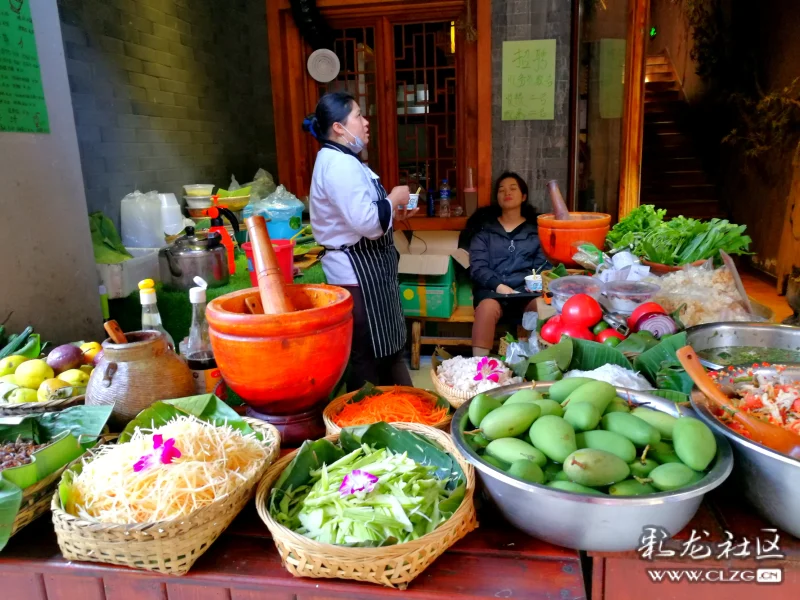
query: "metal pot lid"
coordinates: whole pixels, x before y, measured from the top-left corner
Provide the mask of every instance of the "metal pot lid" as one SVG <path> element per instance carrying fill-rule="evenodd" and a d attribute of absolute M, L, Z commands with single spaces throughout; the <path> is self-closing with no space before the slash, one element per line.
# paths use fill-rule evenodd
<path fill-rule="evenodd" d="M 191 253 L 211 251 L 221 247 L 221 235 L 217 232 L 201 233 L 197 233 L 194 227 L 187 227 L 185 235 L 177 239 L 168 249 L 171 254 L 178 255 Z"/>

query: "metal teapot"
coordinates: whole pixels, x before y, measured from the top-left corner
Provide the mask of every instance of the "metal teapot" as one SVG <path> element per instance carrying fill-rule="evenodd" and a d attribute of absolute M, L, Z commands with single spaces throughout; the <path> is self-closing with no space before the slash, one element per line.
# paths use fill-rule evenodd
<path fill-rule="evenodd" d="M 222 244 L 220 233 L 213 232 L 202 234 L 196 233 L 194 227 L 186 227 L 186 234 L 159 251 L 159 266 L 161 281 L 165 287 L 180 290 L 188 290 L 195 286 L 194 278 L 200 275 L 207 283 L 210 288 L 224 286 L 229 282 L 230 276 L 226 249 Z"/>

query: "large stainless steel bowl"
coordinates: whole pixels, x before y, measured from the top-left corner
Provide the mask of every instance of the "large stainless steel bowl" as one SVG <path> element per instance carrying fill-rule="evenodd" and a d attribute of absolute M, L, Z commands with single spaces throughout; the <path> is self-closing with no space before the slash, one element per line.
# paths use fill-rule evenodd
<path fill-rule="evenodd" d="M 769 348 L 778 348 L 787 350 L 800 351 L 800 327 L 781 325 L 757 323 L 729 322 L 727 323 L 713 323 L 696 326 L 687 329 L 687 342 L 697 352 L 722 347 L 747 346 Z M 713 364 L 701 358 L 701 362 L 709 368 L 717 368 Z"/>
<path fill-rule="evenodd" d="M 696 392 L 692 397 L 692 404 L 700 418 L 710 426 L 715 433 L 723 435 L 730 441 L 735 459 L 734 478 L 740 483 L 737 487 L 757 510 L 764 519 L 800 539 L 800 461 L 789 457 L 750 440 L 732 430 L 720 422 L 713 414 L 706 403 L 706 397 Z M 779 374 L 772 368 L 760 368 L 755 370 L 756 374 L 762 377 L 774 377 L 783 381 L 800 381 L 800 367 L 791 367 Z M 736 388 L 737 382 L 721 381 Z"/>
<path fill-rule="evenodd" d="M 489 495 L 505 518 L 516 527 L 537 538 L 565 547 L 590 551 L 630 551 L 639 547 L 646 527 L 662 527 L 672 535 L 676 534 L 692 519 L 699 507 L 705 494 L 722 484 L 731 472 L 733 465 L 732 453 L 724 435 L 717 435 L 718 453 L 710 472 L 695 485 L 676 491 L 637 497 L 592 496 L 562 491 L 517 479 L 482 461 L 466 441 L 463 433 L 468 424 L 468 408 L 471 401 L 463 404 L 456 412 L 451 425 L 452 436 L 459 450 L 475 468 Z M 669 401 L 640 392 L 617 388 L 618 396 L 677 417 L 683 414 L 694 415 L 689 407 L 680 407 Z M 504 399 L 520 389 L 531 388 L 532 384 L 526 383 L 500 388 L 489 393 L 493 396 Z M 546 391 L 551 383 L 533 384 L 535 390 Z"/>

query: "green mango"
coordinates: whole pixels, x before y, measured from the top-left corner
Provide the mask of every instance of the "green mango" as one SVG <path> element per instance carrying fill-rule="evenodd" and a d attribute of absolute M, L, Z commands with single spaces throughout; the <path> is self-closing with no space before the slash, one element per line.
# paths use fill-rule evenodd
<path fill-rule="evenodd" d="M 691 469 L 683 463 L 668 463 L 661 465 L 653 470 L 649 476 L 654 487 L 661 491 L 671 491 L 685 487 L 696 481 L 696 472 Z"/>
<path fill-rule="evenodd" d="M 574 391 L 583 385 L 594 381 L 596 381 L 590 378 L 580 377 L 574 377 L 560 380 L 556 382 L 549 388 L 548 392 L 549 398 L 561 404 Z"/>
<path fill-rule="evenodd" d="M 475 434 L 465 434 L 465 438 L 467 442 L 472 448 L 476 449 L 484 449 L 489 444 L 489 440 L 481 433 Z"/>
<path fill-rule="evenodd" d="M 558 463 L 563 463 L 566 458 L 577 449 L 574 428 L 562 418 L 552 415 L 546 415 L 536 420 L 530 428 L 530 438 L 534 446 L 545 454 L 551 460 Z"/>
<path fill-rule="evenodd" d="M 648 483 L 642 483 L 634 479 L 627 479 L 625 480 L 613 485 L 609 489 L 609 494 L 613 496 L 637 496 L 657 493 L 657 489 Z"/>
<path fill-rule="evenodd" d="M 660 464 L 650 458 L 646 458 L 644 461 L 637 459 L 628 464 L 631 471 L 631 475 L 637 477 L 644 478 L 649 476 L 649 473 Z"/>
<path fill-rule="evenodd" d="M 592 495 L 605 495 L 604 493 L 589 487 L 569 481 L 552 481 L 546 485 L 548 487 L 564 491 Z"/>
<path fill-rule="evenodd" d="M 481 431 L 488 439 L 492 440 L 509 437 L 516 437 L 529 428 L 539 416 L 541 411 L 538 405 L 531 403 L 519 403 L 501 406 L 487 414 L 481 422 Z"/>
<path fill-rule="evenodd" d="M 515 393 L 507 399 L 504 403 L 506 405 L 518 403 L 535 402 L 543 399 L 542 394 L 536 391 L 528 389 L 524 389 Z"/>
<path fill-rule="evenodd" d="M 558 471 L 555 475 L 552 480 L 555 481 L 570 481 L 570 480 L 566 473 L 562 470 Z"/>
<path fill-rule="evenodd" d="M 547 461 L 546 456 L 540 451 L 525 441 L 514 438 L 501 438 L 490 442 L 486 448 L 486 455 L 491 456 L 503 462 L 510 464 L 522 460 L 529 460 L 535 463 L 540 467 L 544 466 Z"/>
<path fill-rule="evenodd" d="M 634 443 L 635 446 L 642 447 L 653 444 L 660 441 L 660 433 L 653 426 L 629 413 L 621 412 L 615 412 L 606 414 L 602 417 L 601 422 L 602 428 L 609 431 L 613 431 L 622 435 Z"/>
<path fill-rule="evenodd" d="M 559 473 L 563 472 L 562 467 L 560 464 L 553 462 L 549 460 L 543 469 L 544 476 L 546 481 L 552 481 Z"/>
<path fill-rule="evenodd" d="M 682 462 L 695 471 L 704 471 L 716 456 L 717 448 L 715 437 L 708 426 L 700 420 L 690 417 L 681 417 L 675 424 L 673 432 L 673 443 L 675 452 Z"/>
<path fill-rule="evenodd" d="M 583 402 L 587 402 L 593 404 L 602 416 L 613 399 L 617 397 L 615 387 L 605 382 L 593 380 L 579 387 L 570 394 L 562 405 L 564 408 L 568 408 L 570 404 Z"/>
<path fill-rule="evenodd" d="M 510 465 L 491 456 L 487 455 L 482 455 L 481 459 L 485 462 L 503 471 L 506 471 Z"/>
<path fill-rule="evenodd" d="M 534 403 L 540 406 L 541 412 L 541 416 L 548 415 L 552 415 L 562 417 L 564 413 L 564 411 L 559 402 L 549 399 L 535 400 Z"/>
<path fill-rule="evenodd" d="M 516 477 L 525 481 L 540 484 L 544 483 L 544 475 L 539 465 L 529 460 L 521 460 L 513 462 L 507 471 L 509 475 Z"/>
<path fill-rule="evenodd" d="M 588 431 L 594 429 L 599 424 L 602 414 L 592 403 L 586 402 L 580 402 L 578 403 L 572 403 L 568 405 L 563 417 L 576 431 Z"/>
<path fill-rule="evenodd" d="M 630 473 L 629 465 L 617 456 L 608 452 L 589 448 L 576 450 L 564 461 L 564 471 L 572 482 L 591 487 L 600 487 L 607 486 L 627 478 Z"/>
<path fill-rule="evenodd" d="M 682 462 L 675 452 L 673 446 L 667 442 L 658 442 L 650 445 L 647 456 L 651 457 L 661 464 L 674 463 L 678 463 Z"/>
<path fill-rule="evenodd" d="M 673 437 L 673 428 L 678 419 L 668 414 L 642 406 L 638 406 L 631 411 L 631 414 L 647 422 L 659 431 L 662 440 L 671 440 Z"/>
<path fill-rule="evenodd" d="M 482 393 L 473 398 L 470 403 L 468 410 L 468 414 L 470 421 L 476 429 L 480 426 L 482 421 L 489 413 L 501 407 L 503 402 L 484 393 Z"/>
<path fill-rule="evenodd" d="M 608 414 L 614 412 L 631 412 L 631 408 L 627 401 L 621 398 L 617 397 L 610 402 L 604 413 L 604 414 Z"/>
<path fill-rule="evenodd" d="M 576 434 L 576 442 L 579 449 L 583 448 L 587 448 L 603 450 L 611 453 L 617 456 L 627 463 L 631 463 L 635 460 L 637 455 L 635 446 L 630 440 L 619 434 L 611 431 L 599 430 L 594 430 Z"/>

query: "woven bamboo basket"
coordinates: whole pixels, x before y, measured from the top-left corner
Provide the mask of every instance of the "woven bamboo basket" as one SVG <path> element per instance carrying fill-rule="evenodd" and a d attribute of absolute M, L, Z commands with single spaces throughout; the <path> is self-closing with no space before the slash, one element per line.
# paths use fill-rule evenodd
<path fill-rule="evenodd" d="M 473 500 L 475 485 L 474 469 L 460 454 L 447 434 L 430 426 L 398 423 L 395 427 L 420 434 L 439 445 L 457 459 L 464 472 L 466 480 L 466 492 L 461 504 L 454 514 L 434 531 L 411 542 L 377 548 L 353 548 L 320 543 L 296 533 L 276 522 L 269 513 L 268 500 L 273 486 L 283 471 L 294 458 L 296 451 L 284 456 L 271 467 L 259 484 L 256 496 L 256 506 L 259 514 L 271 532 L 285 568 L 295 577 L 330 578 L 363 581 L 402 590 L 448 548 L 478 526 Z M 334 434 L 325 438 L 335 443 L 340 436 Z"/>
<path fill-rule="evenodd" d="M 11 403 L 0 401 L 0 416 L 24 416 L 61 410 L 76 405 L 85 403 L 85 395 L 79 395 L 73 397 L 42 402 Z"/>
<path fill-rule="evenodd" d="M 436 372 L 436 367 L 431 369 L 431 377 L 437 393 L 446 399 L 455 410 L 464 403 L 472 398 L 472 396 L 469 392 L 465 392 L 449 386 L 442 381 L 441 381 Z"/>
<path fill-rule="evenodd" d="M 56 535 L 63 556 L 66 560 L 106 563 L 178 576 L 186 574 L 195 562 L 229 525 L 252 497 L 256 485 L 280 452 L 280 437 L 276 428 L 262 421 L 246 418 L 246 422 L 256 431 L 262 434 L 268 450 L 267 458 L 257 472 L 231 494 L 181 519 L 138 524 L 110 524 L 93 522 L 75 517 L 62 509 L 58 491 L 52 496 L 51 507 Z"/>
<path fill-rule="evenodd" d="M 326 435 L 338 434 L 342 430 L 334 421 L 335 416 L 340 412 L 344 405 L 360 392 L 357 391 L 340 396 L 327 405 L 323 412 L 323 418 L 326 428 Z M 436 403 L 438 399 L 436 395 L 422 389 L 404 386 L 383 386 L 375 388 L 384 392 L 396 389 L 405 392 L 415 394 L 428 401 Z M 452 419 L 452 414 L 447 414 L 444 419 L 432 426 L 447 432 Z"/>

